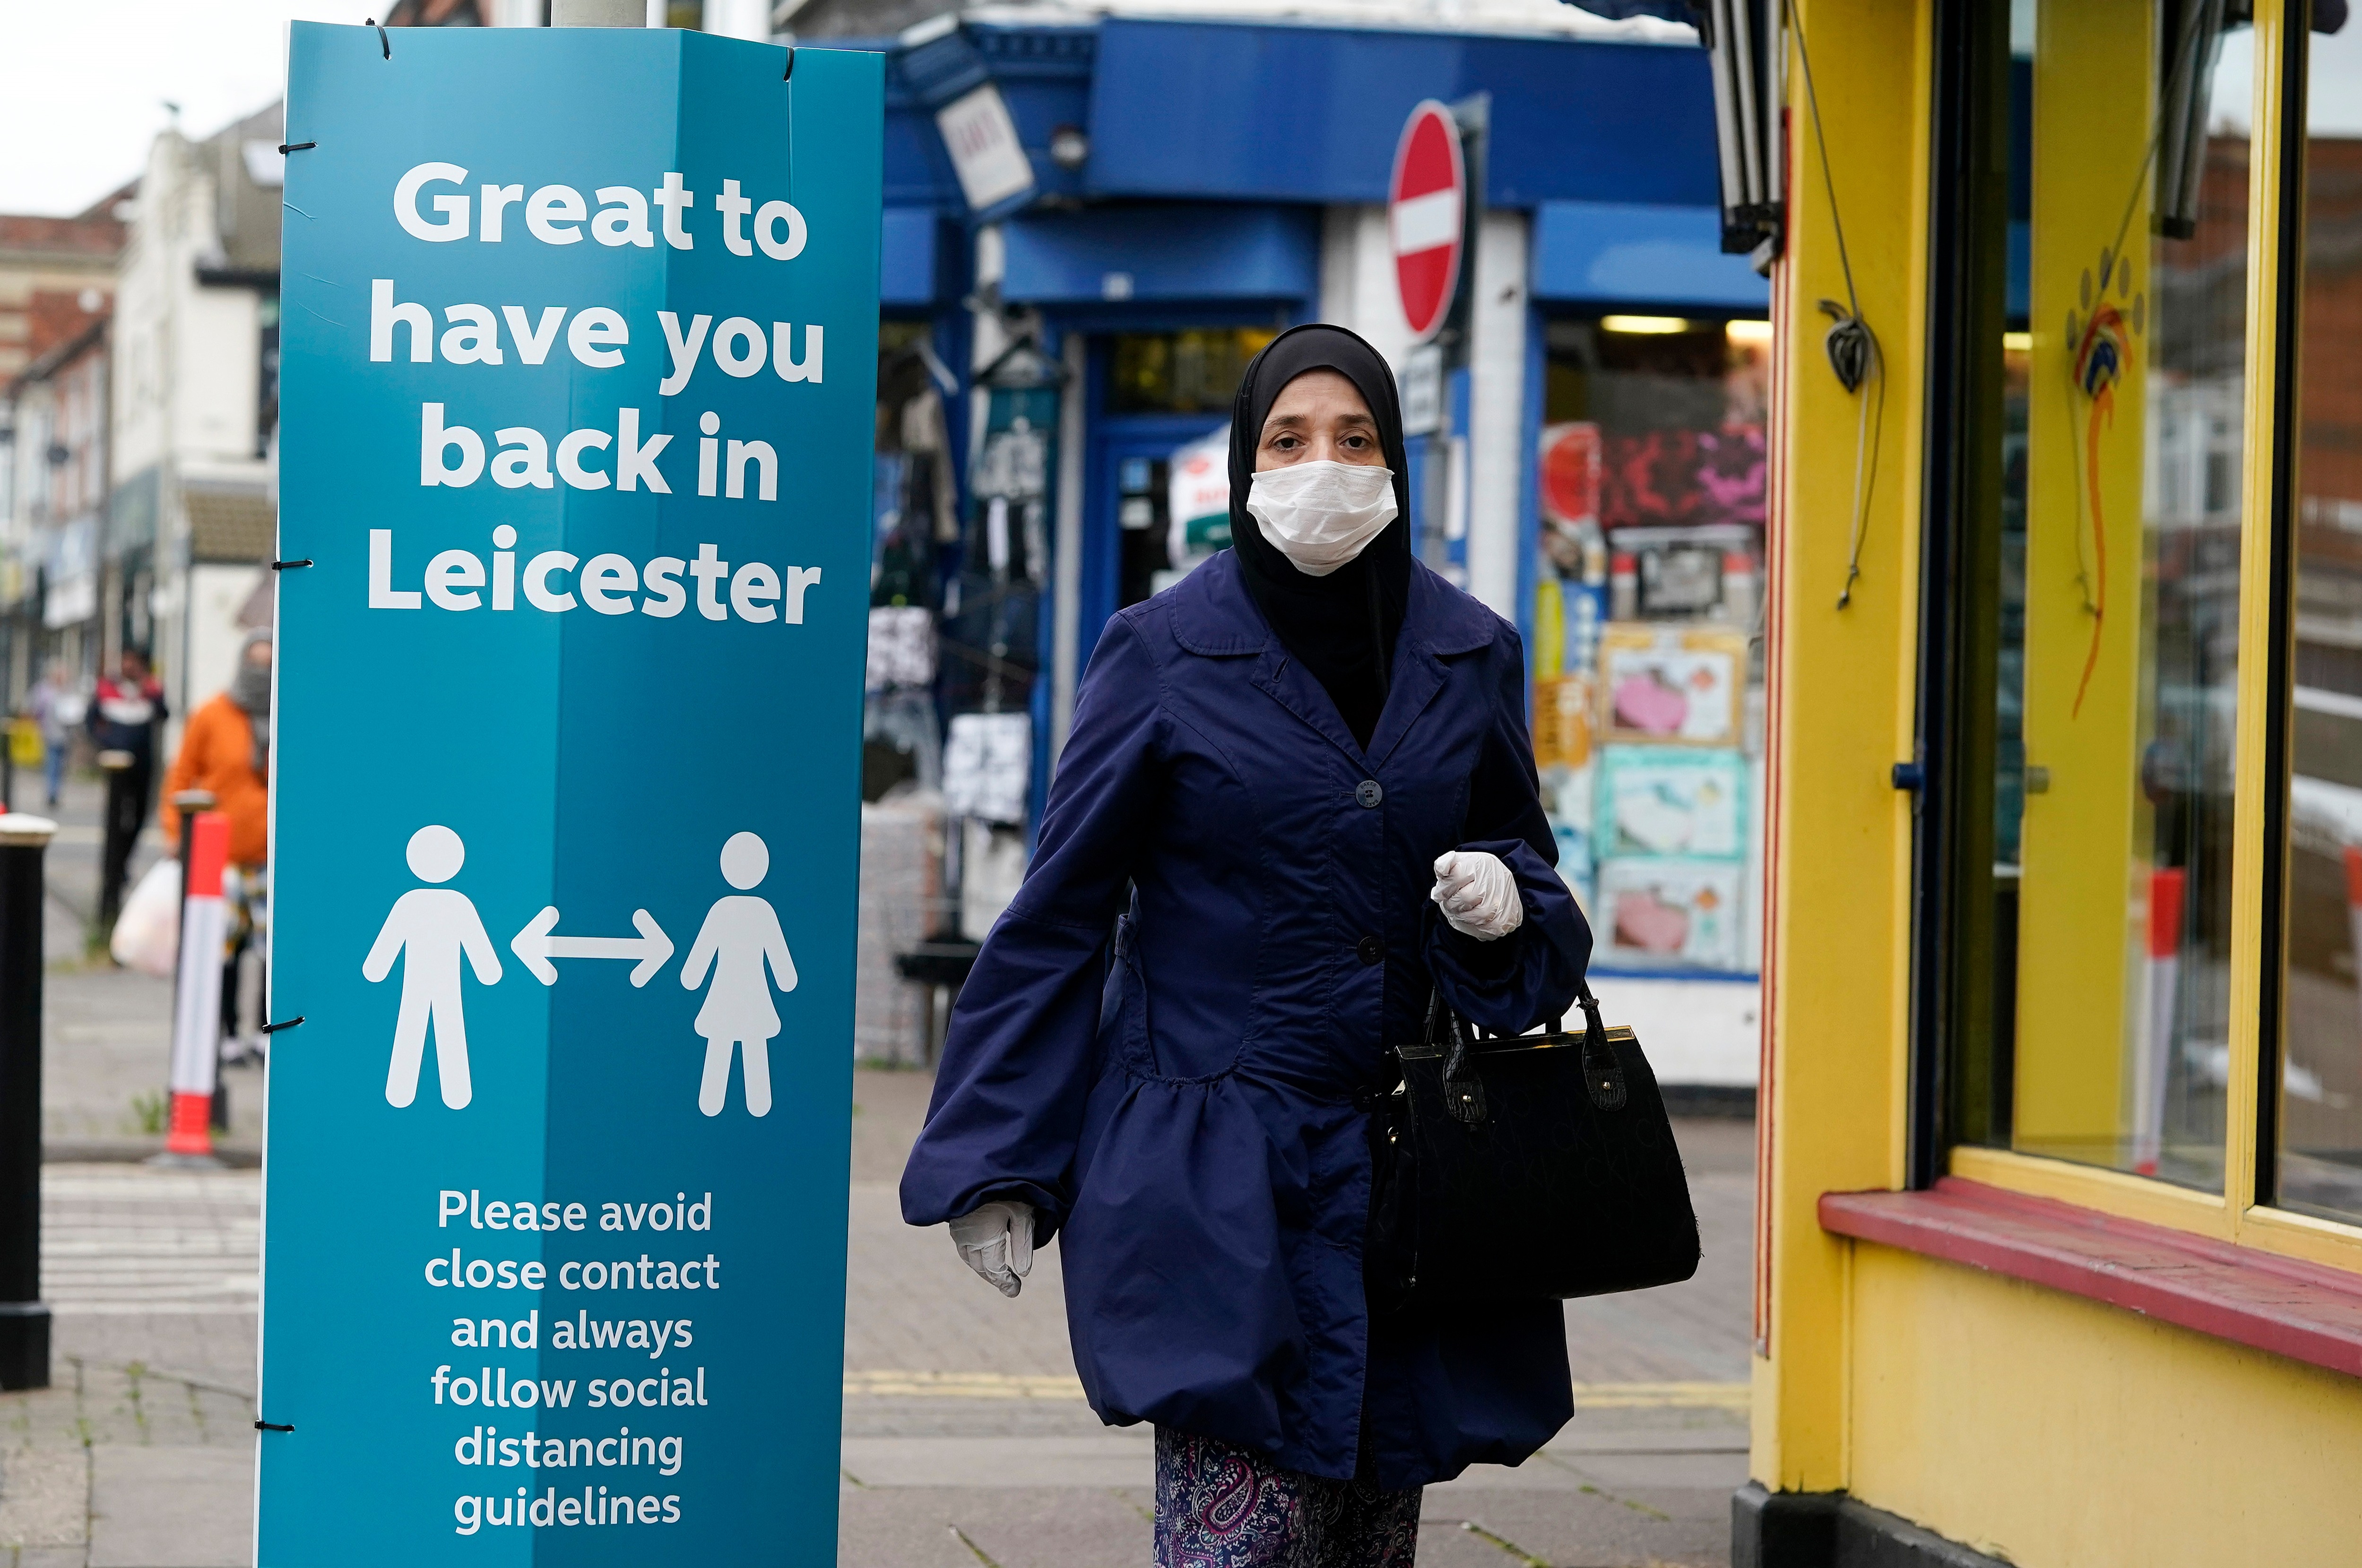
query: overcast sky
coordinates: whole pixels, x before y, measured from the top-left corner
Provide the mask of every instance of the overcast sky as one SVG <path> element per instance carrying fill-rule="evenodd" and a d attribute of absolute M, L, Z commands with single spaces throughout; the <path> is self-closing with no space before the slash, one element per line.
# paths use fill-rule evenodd
<path fill-rule="evenodd" d="M 2345 137 L 2362 136 L 2362 21 L 2350 20 L 2338 35 L 2314 35 L 2312 39 L 2312 81 L 2308 105 L 2308 127 L 2314 135 Z M 2248 129 L 2252 116 L 2254 53 L 2252 30 L 2243 28 L 2227 35 L 2217 68 L 2213 102 L 2214 122 Z"/>
<path fill-rule="evenodd" d="M 142 170 L 150 138 L 171 121 L 166 100 L 179 104 L 183 131 L 200 138 L 271 101 L 281 94 L 285 22 L 298 18 L 359 23 L 388 0 L 0 0 L 0 212 L 65 214 L 81 210 Z M 2316 134 L 2362 136 L 2362 21 L 2333 39 L 2315 38 L 2312 128 Z M 2213 119 L 2245 126 L 2248 112 L 2251 36 L 2243 29 L 2227 38 L 2217 76 Z"/>
<path fill-rule="evenodd" d="M 182 130 L 195 137 L 210 133 L 277 98 L 281 93 L 285 24 L 292 17 L 358 23 L 387 3 L 381 0 L 0 0 L 0 212 L 66 214 L 81 210 L 143 169 L 151 138 L 171 122 L 164 100 L 179 103 Z"/>

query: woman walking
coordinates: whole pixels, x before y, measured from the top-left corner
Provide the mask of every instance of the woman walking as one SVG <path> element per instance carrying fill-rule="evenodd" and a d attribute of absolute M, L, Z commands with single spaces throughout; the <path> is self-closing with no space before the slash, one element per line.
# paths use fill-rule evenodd
<path fill-rule="evenodd" d="M 1493 1309 L 1463 1320 L 1372 1312 L 1362 1282 L 1375 1104 L 1391 1088 L 1384 1049 L 1418 1038 L 1431 990 L 1483 1027 L 1518 1032 L 1566 1008 L 1588 958 L 1591 933 L 1562 880 L 1530 761 L 1521 647 L 1511 626 L 1412 559 L 1397 392 L 1384 359 L 1350 331 L 1315 325 L 1281 335 L 1249 367 L 1234 403 L 1230 455 L 1233 548 L 1109 624 L 1086 674 L 1027 880 L 985 944 L 952 1021 L 929 1118 L 902 1180 L 905 1220 L 950 1225 L 963 1259 L 1007 1295 L 1018 1294 L 1034 1246 L 1059 1233 L 1076 1366 L 1094 1408 L 1109 1423 L 1156 1425 L 1158 1568 L 1409 1568 L 1422 1487 L 1479 1462 L 1517 1463 L 1545 1442 L 1573 1412 L 1562 1317 L 1557 1302 Z"/>

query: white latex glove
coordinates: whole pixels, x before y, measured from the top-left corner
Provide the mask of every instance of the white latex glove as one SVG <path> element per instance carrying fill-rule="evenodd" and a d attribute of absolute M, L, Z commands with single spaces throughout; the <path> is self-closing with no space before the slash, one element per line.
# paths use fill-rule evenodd
<path fill-rule="evenodd" d="M 1482 851 L 1452 851 L 1439 857 L 1433 865 L 1437 880 L 1429 895 L 1453 930 L 1481 941 L 1493 941 L 1513 933 L 1523 922 L 1522 903 L 1513 874 L 1499 857 Z"/>
<path fill-rule="evenodd" d="M 1022 1278 L 1030 1274 L 1033 1251 L 1034 1212 L 1032 1206 L 1020 1201 L 988 1201 L 970 1213 L 949 1221 L 950 1232 L 962 1260 L 1006 1297 L 1014 1297 L 1021 1292 Z"/>

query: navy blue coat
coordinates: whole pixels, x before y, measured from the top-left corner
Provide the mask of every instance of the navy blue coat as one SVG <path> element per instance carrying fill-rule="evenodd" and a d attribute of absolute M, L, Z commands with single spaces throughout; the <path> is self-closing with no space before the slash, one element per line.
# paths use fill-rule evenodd
<path fill-rule="evenodd" d="M 1111 1425 L 1146 1420 L 1230 1441 L 1301 1473 L 1352 1477 L 1366 1437 L 1371 1479 L 1390 1487 L 1445 1480 L 1473 1462 L 1518 1463 L 1548 1440 L 1573 1413 L 1562 1315 L 1556 1302 L 1496 1309 L 1438 1324 L 1370 1313 L 1361 1264 L 1371 1187 L 1369 1092 L 1384 1080 L 1383 1047 L 1418 1038 L 1431 985 L 1476 1022 L 1517 1032 L 1567 1009 L 1591 949 L 1589 928 L 1561 878 L 1531 766 L 1521 646 L 1513 627 L 1423 567 L 1414 567 L 1386 702 L 1365 753 L 1321 688 L 1273 635 L 1226 550 L 1170 590 L 1111 620 L 1085 677 L 1027 878 L 987 940 L 953 1016 L 928 1120 L 901 1182 L 905 1220 L 936 1225 L 998 1196 L 1034 1204 L 1040 1238 L 1058 1232 L 1076 1363 L 1092 1407 Z M 1526 918 L 1511 936 L 1485 944 L 1451 931 L 1429 899 L 1435 857 L 1456 847 L 1489 850 L 1516 873 Z"/>

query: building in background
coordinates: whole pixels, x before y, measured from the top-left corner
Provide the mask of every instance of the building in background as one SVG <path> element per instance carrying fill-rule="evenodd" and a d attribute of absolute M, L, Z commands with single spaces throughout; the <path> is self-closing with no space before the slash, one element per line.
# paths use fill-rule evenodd
<path fill-rule="evenodd" d="M 98 659 L 96 563 L 106 497 L 109 318 L 102 315 L 28 366 L 8 389 L 14 414 L 15 480 L 6 564 L 0 573 L 11 606 L 6 625 L 5 681 L 11 705 L 54 657 L 78 679 L 88 680 Z"/>
<path fill-rule="evenodd" d="M 282 116 L 276 104 L 198 142 L 170 129 L 156 138 L 130 214 L 113 332 L 112 489 L 94 566 L 101 659 L 127 647 L 149 648 L 175 719 L 186 712 L 226 681 L 243 630 L 268 621 L 267 563 L 275 536 L 272 456 L 277 423 L 277 358 Z"/>
<path fill-rule="evenodd" d="M 1767 285 L 1738 258 L 1720 254 L 1710 73 L 1690 28 L 1655 21 L 1611 23 L 1547 0 L 1488 0 L 1442 21 L 1428 7 L 1379 3 L 1187 20 L 1128 6 L 997 6 L 935 17 L 890 39 L 817 38 L 815 47 L 877 47 L 889 57 L 867 789 L 879 802 L 936 798 L 952 819 L 932 933 L 981 937 L 1020 878 L 1083 671 L 1109 616 L 1172 582 L 1228 541 L 1223 436 L 1240 372 L 1279 330 L 1318 319 L 1354 327 L 1404 371 L 1415 345 L 1400 303 L 1385 198 L 1397 137 L 1414 105 L 1432 98 L 1483 124 L 1481 214 L 1468 244 L 1465 340 L 1408 442 L 1418 553 L 1520 627 L 1536 682 L 1537 742 L 1567 873 L 1603 934 L 1598 972 L 1618 1018 L 1639 1025 L 1662 1077 L 1750 1104 L 1760 1043 L 1760 659 L 1754 655 L 1761 569 Z M 805 39 L 867 11 L 814 1 L 789 19 Z"/>
<path fill-rule="evenodd" d="M 1082 672 L 1109 616 L 1172 582 L 1228 541 L 1220 441 L 1243 364 L 1288 325 L 1327 319 L 1356 328 L 1404 370 L 1416 345 L 1400 306 L 1385 198 L 1397 135 L 1415 104 L 1438 99 L 1482 131 L 1462 347 L 1438 378 L 1409 448 L 1420 555 L 1520 626 L 1535 676 L 1537 747 L 1570 879 L 1593 912 L 1619 1015 L 1640 1026 L 1667 1080 L 1747 1091 L 1757 1059 L 1760 661 L 1752 656 L 1761 553 L 1763 282 L 1719 249 L 1709 68 L 1689 28 L 1649 19 L 1611 23 L 1550 0 L 1473 0 L 1445 20 L 1407 0 L 1187 20 L 1130 6 L 999 6 L 959 14 L 878 0 L 706 0 L 661 7 L 671 26 L 887 54 L 888 99 L 866 792 L 910 891 L 864 900 L 882 948 L 983 934 L 1021 876 Z M 244 626 L 268 613 L 281 121 L 276 106 L 201 142 L 160 136 L 135 205 L 113 341 L 113 494 L 94 542 L 95 657 L 152 644 L 177 712 L 213 690 Z M 414 0 L 389 19 L 410 25 L 542 25 L 534 0 Z"/>
<path fill-rule="evenodd" d="M 64 657 L 72 669 L 87 677 L 96 660 L 94 563 L 106 490 L 108 329 L 127 191 L 118 191 L 74 217 L 0 215 L 0 703 L 12 708 L 48 656 Z"/>

